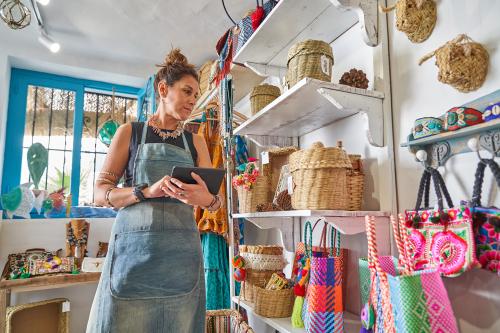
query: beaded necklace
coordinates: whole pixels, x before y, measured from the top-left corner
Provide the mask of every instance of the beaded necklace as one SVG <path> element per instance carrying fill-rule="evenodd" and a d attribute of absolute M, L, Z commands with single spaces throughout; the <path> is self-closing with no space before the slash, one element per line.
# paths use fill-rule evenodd
<path fill-rule="evenodd" d="M 83 246 L 87 244 L 88 235 L 87 234 L 86 226 L 85 224 L 81 230 L 82 235 L 79 239 L 74 235 L 73 228 L 70 224 L 67 230 L 67 242 L 68 242 L 70 246 L 75 246 L 75 256 L 78 257 L 80 256 L 80 250 Z"/>
<path fill-rule="evenodd" d="M 153 132 L 159 136 L 164 141 L 170 138 L 176 138 L 180 136 L 183 132 L 184 130 L 182 122 L 179 122 L 177 127 L 174 131 L 170 132 L 165 132 L 160 128 L 160 124 L 158 119 L 156 118 L 158 117 L 152 116 L 148 121 L 148 126 L 152 128 Z"/>

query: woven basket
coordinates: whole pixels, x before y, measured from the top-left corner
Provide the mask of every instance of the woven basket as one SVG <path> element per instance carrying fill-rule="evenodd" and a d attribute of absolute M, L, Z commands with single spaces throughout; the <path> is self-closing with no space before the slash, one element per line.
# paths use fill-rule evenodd
<path fill-rule="evenodd" d="M 289 88 L 305 77 L 312 78 L 324 81 L 331 82 L 332 74 L 332 69 L 334 62 L 333 54 L 331 46 L 325 42 L 317 40 L 307 40 L 293 45 L 289 50 L 287 64 L 287 83 Z"/>
<path fill-rule="evenodd" d="M 199 76 L 199 81 L 200 95 L 207 91 L 209 89 L 210 83 L 210 78 L 211 68 L 214 61 L 211 60 L 206 62 L 200 67 L 198 74 Z"/>
<path fill-rule="evenodd" d="M 262 288 L 256 287 L 255 306 L 254 310 L 256 314 L 269 318 L 280 318 L 289 317 L 292 315 L 294 300 L 294 295 L 293 288 L 291 288 L 280 290 L 269 290 Z"/>
<path fill-rule="evenodd" d="M 348 210 L 355 211 L 361 210 L 364 188 L 364 175 L 362 169 L 361 155 L 349 155 L 353 168 L 347 171 L 347 187 L 349 199 L 348 206 L 349 204 Z"/>
<path fill-rule="evenodd" d="M 264 176 L 259 176 L 256 182 L 255 182 L 250 190 L 245 190 L 242 186 L 238 186 L 237 189 L 239 208 L 239 212 L 242 213 L 257 212 L 256 205 L 270 201 L 269 181 L 268 177 Z"/>
<path fill-rule="evenodd" d="M 243 244 L 239 246 L 239 252 L 242 253 L 265 254 L 268 255 L 282 255 L 283 253 L 283 247 L 278 245 L 245 245 Z"/>
<path fill-rule="evenodd" d="M 269 164 L 263 164 L 262 167 L 263 175 L 270 177 L 270 189 L 273 194 L 276 190 L 279 182 L 281 170 L 282 166 L 289 163 L 289 156 L 293 153 L 299 150 L 297 147 L 290 146 L 286 147 L 272 149 L 268 151 L 269 157 Z"/>
<path fill-rule="evenodd" d="M 451 85 L 456 89 L 462 92 L 468 92 L 476 90 L 481 87 L 485 80 L 488 71 L 489 61 L 489 55 L 486 49 L 480 44 L 475 42 L 465 34 L 461 34 L 436 50 L 420 59 L 419 65 L 436 55 L 436 65 L 439 69 L 438 76 L 438 80 L 443 83 Z"/>
<path fill-rule="evenodd" d="M 254 333 L 254 331 L 243 319 L 242 315 L 238 311 L 234 310 L 225 309 L 223 310 L 206 310 L 206 326 L 205 333 Z"/>
<path fill-rule="evenodd" d="M 252 303 L 256 300 L 255 299 L 257 288 L 264 288 L 266 284 L 271 277 L 273 273 L 283 272 L 280 270 L 260 270 L 246 269 L 246 276 L 245 280 L 242 284 L 240 293 L 241 293 L 243 299 Z"/>
<path fill-rule="evenodd" d="M 311 149 L 299 151 L 292 154 L 289 159 L 290 169 L 295 187 L 292 196 L 292 205 L 294 209 L 320 209 L 347 210 L 349 207 L 349 200 L 347 188 L 347 170 L 353 167 L 345 151 L 341 148 L 341 144 L 337 147 L 325 148 L 322 143 L 316 141 Z"/>
<path fill-rule="evenodd" d="M 250 98 L 251 106 L 251 112 L 253 116 L 273 101 L 280 96 L 280 91 L 279 87 L 267 84 L 263 84 L 253 88 Z"/>
<path fill-rule="evenodd" d="M 44 318 L 43 320 L 44 326 L 47 322 L 47 318 L 53 327 L 47 328 L 43 331 L 50 331 L 56 333 L 69 333 L 69 311 L 62 312 L 62 304 L 69 299 L 60 298 L 43 301 L 7 307 L 6 314 L 6 333 L 25 332 L 33 332 L 33 327 L 36 327 L 42 324 L 37 321 L 42 315 Z"/>
<path fill-rule="evenodd" d="M 410 41 L 414 43 L 420 43 L 428 39 L 432 32 L 435 26 L 437 18 L 437 7 L 434 0 L 399 0 L 395 5 L 387 8 L 380 7 L 384 13 L 396 9 L 396 26 L 398 30 L 405 33 Z"/>

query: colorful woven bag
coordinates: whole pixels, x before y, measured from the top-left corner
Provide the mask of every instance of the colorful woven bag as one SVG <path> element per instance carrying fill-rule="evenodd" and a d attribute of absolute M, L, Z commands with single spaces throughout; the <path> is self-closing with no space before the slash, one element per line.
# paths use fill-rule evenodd
<path fill-rule="evenodd" d="M 366 216 L 366 225 L 368 244 L 368 259 L 371 283 L 369 300 L 362 312 L 362 324 L 365 332 L 371 330 L 376 333 L 401 333 L 414 332 L 445 333 L 458 333 L 456 322 L 448 296 L 440 275 L 436 270 L 413 271 L 409 258 L 410 247 L 407 234 L 399 231 L 404 228 L 402 215 L 398 220 L 391 216 L 396 242 L 400 256 L 399 265 L 395 272 L 388 272 L 381 265 L 381 257 L 378 256 L 376 239 L 375 218 Z"/>
<path fill-rule="evenodd" d="M 442 275 L 449 277 L 455 277 L 471 269 L 480 267 L 476 257 L 476 251 L 472 225 L 472 215 L 469 207 L 462 205 L 455 207 L 454 206 L 441 174 L 435 169 L 428 167 L 424 172 L 421 179 L 415 210 L 406 211 L 406 231 L 409 235 L 412 252 L 411 257 L 411 263 L 416 270 L 436 268 Z M 425 194 L 424 205 L 428 208 L 431 177 L 435 188 L 438 209 L 421 208 L 422 198 Z M 446 201 L 449 208 L 443 209 L 443 194 Z"/>
<path fill-rule="evenodd" d="M 343 287 L 343 276 L 345 273 L 345 259 L 340 248 L 340 235 L 337 230 L 332 227 L 330 240 L 331 244 L 330 250 L 327 256 L 316 256 L 312 250 L 312 237 L 309 237 L 309 243 L 305 237 L 306 253 L 310 259 L 311 263 L 309 284 L 307 288 L 306 299 L 303 312 L 305 328 L 307 333 L 332 332 L 344 332 L 343 309 L 344 311 L 342 285 Z M 326 222 L 323 231 L 323 235 L 326 235 L 327 226 Z"/>
<path fill-rule="evenodd" d="M 500 276 L 500 210 L 496 207 L 481 207 L 481 193 L 485 169 L 488 166 L 492 172 L 496 181 L 497 186 L 500 187 L 500 168 L 496 162 L 492 159 L 481 159 L 476 170 L 474 186 L 473 187 L 473 196 L 470 204 L 473 216 L 475 238 L 476 242 L 477 255 L 480 263 L 483 268 L 496 273 Z"/>

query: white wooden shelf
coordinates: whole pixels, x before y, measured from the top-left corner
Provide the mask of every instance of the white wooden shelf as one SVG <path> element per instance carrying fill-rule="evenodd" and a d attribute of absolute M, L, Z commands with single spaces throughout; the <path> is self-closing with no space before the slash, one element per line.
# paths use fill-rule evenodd
<path fill-rule="evenodd" d="M 233 98 L 235 102 L 239 101 L 248 94 L 250 93 L 253 88 L 261 83 L 265 78 L 256 74 L 251 70 L 243 66 L 235 64 L 232 64 L 230 73 L 233 79 L 234 94 Z M 201 95 L 198 99 L 195 105 L 194 110 L 198 110 L 202 109 L 215 97 L 216 97 L 219 91 L 218 87 L 215 87 L 210 90 L 208 90 Z"/>
<path fill-rule="evenodd" d="M 378 211 L 348 211 L 326 210 L 293 210 L 291 211 L 283 211 L 261 212 L 237 214 L 232 215 L 233 218 L 243 218 L 249 221 L 261 229 L 270 229 L 275 228 L 281 230 L 282 241 L 284 246 L 287 251 L 294 251 L 293 226 L 294 222 L 300 218 L 323 219 L 337 229 L 341 233 L 347 235 L 353 235 L 365 232 L 365 215 L 375 216 L 376 223 L 380 224 L 384 224 L 384 227 L 388 227 L 390 222 L 390 213 Z"/>
<path fill-rule="evenodd" d="M 383 146 L 383 101 L 384 95 L 380 92 L 361 89 L 314 79 L 304 78 L 283 94 L 234 130 L 234 134 L 241 135 L 269 135 L 290 137 L 301 136 L 339 120 L 361 112 L 366 114 L 368 118 L 370 143 L 379 146 Z"/>
<path fill-rule="evenodd" d="M 312 1 L 294 0 L 281 0 L 261 24 L 235 56 L 233 62 L 240 63 L 257 64 L 282 68 L 286 66 L 288 50 L 295 43 L 309 39 L 322 40 L 331 43 L 361 20 L 361 28 L 364 33 L 366 43 L 373 46 L 378 44 L 377 19 L 377 0 L 316 0 Z"/>
<path fill-rule="evenodd" d="M 304 333 L 306 332 L 304 328 L 294 328 L 291 323 L 291 317 L 283 318 L 266 318 L 254 313 L 253 304 L 242 300 L 238 301 L 238 296 L 234 296 L 232 300 L 236 305 L 239 302 L 240 306 L 253 314 L 257 318 L 261 320 L 273 328 L 281 333 Z M 344 312 L 344 320 L 345 332 L 350 333 L 356 333 L 360 331 L 361 327 L 361 323 L 359 315 L 353 314 L 349 312 Z"/>

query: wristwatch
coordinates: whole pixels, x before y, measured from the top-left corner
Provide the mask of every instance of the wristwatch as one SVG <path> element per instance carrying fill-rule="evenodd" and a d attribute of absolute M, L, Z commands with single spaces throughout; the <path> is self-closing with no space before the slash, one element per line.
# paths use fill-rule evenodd
<path fill-rule="evenodd" d="M 136 198 L 136 201 L 139 202 L 146 200 L 146 199 L 142 191 L 144 188 L 148 187 L 148 184 L 144 183 L 140 184 L 138 184 L 133 187 L 133 193 Z"/>

